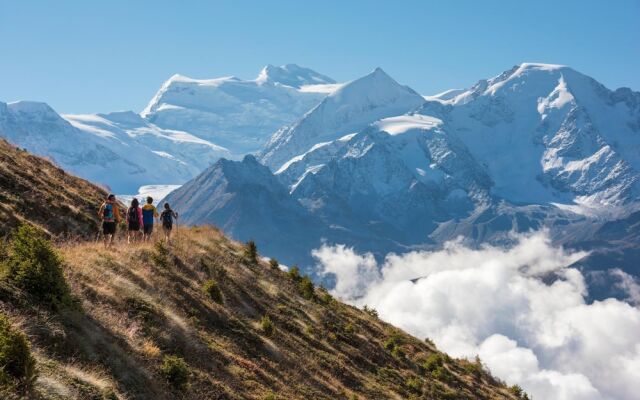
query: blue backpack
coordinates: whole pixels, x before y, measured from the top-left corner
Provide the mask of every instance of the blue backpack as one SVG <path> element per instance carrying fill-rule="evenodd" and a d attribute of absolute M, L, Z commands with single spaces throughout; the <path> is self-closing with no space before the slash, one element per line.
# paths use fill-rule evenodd
<path fill-rule="evenodd" d="M 106 203 L 103 212 L 103 219 L 106 220 L 113 220 L 114 218 L 114 216 L 113 205 L 109 203 Z"/>

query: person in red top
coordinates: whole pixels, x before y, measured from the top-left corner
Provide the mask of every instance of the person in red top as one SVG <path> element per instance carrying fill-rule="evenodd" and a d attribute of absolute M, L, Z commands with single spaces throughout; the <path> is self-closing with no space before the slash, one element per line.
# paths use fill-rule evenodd
<path fill-rule="evenodd" d="M 143 219 L 142 210 L 139 206 L 139 201 L 134 197 L 131 202 L 131 206 L 127 209 L 126 219 L 128 230 L 128 234 L 127 241 L 129 244 L 136 241 L 140 238 L 141 230 L 143 223 Z"/>

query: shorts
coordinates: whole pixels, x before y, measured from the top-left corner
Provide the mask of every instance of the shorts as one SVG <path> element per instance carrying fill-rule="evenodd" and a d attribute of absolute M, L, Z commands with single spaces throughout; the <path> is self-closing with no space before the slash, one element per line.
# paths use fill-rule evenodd
<path fill-rule="evenodd" d="M 168 230 L 168 231 L 172 230 L 172 223 L 169 223 L 163 222 L 163 228 L 164 230 Z"/>
<path fill-rule="evenodd" d="M 138 222 L 129 222 L 128 226 L 128 230 L 131 231 L 139 231 L 140 229 L 140 223 Z"/>
<path fill-rule="evenodd" d="M 143 230 L 144 234 L 149 235 L 151 235 L 153 231 L 153 224 L 149 224 L 151 225 L 145 225 L 143 226 Z"/>
<path fill-rule="evenodd" d="M 104 235 L 114 235 L 116 231 L 116 223 L 112 221 L 111 222 L 105 221 L 104 221 L 102 226 Z"/>

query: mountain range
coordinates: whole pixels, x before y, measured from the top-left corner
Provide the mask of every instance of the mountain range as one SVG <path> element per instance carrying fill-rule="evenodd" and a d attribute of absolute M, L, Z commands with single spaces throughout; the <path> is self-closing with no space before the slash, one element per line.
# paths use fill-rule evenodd
<path fill-rule="evenodd" d="M 257 155 L 240 161 L 220 161 L 166 198 L 175 207 L 182 210 L 184 221 L 191 224 L 216 223 L 240 240 L 254 239 L 269 253 L 288 263 L 297 263 L 314 270 L 310 250 L 324 244 L 343 243 L 381 258 L 389 253 L 436 247 L 461 235 L 474 244 L 510 242 L 512 233 L 546 228 L 557 243 L 582 248 L 592 243 L 592 255 L 582 263 L 596 268 L 619 267 L 637 277 L 637 225 L 623 222 L 638 208 L 640 189 L 640 93 L 623 88 L 612 91 L 587 76 L 563 65 L 524 63 L 466 89 L 425 97 L 395 81 L 380 69 L 339 87 L 294 123 L 279 129 Z M 607 258 L 596 267 L 591 262 L 610 252 L 613 242 L 619 251 L 616 260 Z M 273 225 L 273 217 L 284 214 L 288 217 Z M 276 227 L 280 237 L 264 226 Z M 599 234 L 606 228 L 607 238 Z"/>
<path fill-rule="evenodd" d="M 142 112 L 124 111 L 84 115 L 60 115 L 44 102 L 22 101 L 7 104 L 0 102 L 0 135 L 35 154 L 47 157 L 74 174 L 105 186 L 118 193 L 137 193 L 139 187 L 152 184 L 183 184 L 221 157 L 236 159 L 259 149 L 278 128 L 299 118 L 339 85 L 330 78 L 293 64 L 280 67 L 266 66 L 254 80 L 244 80 L 234 77 L 204 80 L 198 80 L 176 75 L 167 80 Z"/>
<path fill-rule="evenodd" d="M 59 115 L 46 104 L 32 102 L 0 103 L 0 133 L 14 144 L 49 158 L 71 172 L 122 193 L 135 193 L 143 185 L 185 184 L 167 197 L 186 224 L 214 223 L 238 240 L 255 239 L 265 253 L 313 272 L 311 250 L 323 244 L 343 243 L 382 259 L 387 253 L 436 248 L 460 235 L 473 244 L 511 242 L 513 232 L 546 229 L 556 243 L 592 251 L 582 264 L 593 271 L 618 267 L 638 277 L 636 260 L 640 235 L 635 221 L 640 197 L 640 94 L 627 88 L 612 90 L 568 66 L 524 62 L 466 89 L 455 89 L 427 97 L 396 81 L 380 68 L 345 84 L 295 64 L 265 67 L 254 80 L 234 78 L 196 79 L 175 75 L 165 82 L 141 114 L 128 111 L 86 115 Z"/>

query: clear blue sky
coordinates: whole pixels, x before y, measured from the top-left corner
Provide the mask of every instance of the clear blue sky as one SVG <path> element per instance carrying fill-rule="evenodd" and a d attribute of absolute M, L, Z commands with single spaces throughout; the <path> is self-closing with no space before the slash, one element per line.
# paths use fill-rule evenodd
<path fill-rule="evenodd" d="M 298 63 L 342 81 L 356 78 L 380 66 L 396 79 L 424 94 L 432 94 L 449 88 L 469 86 L 479 79 L 496 75 L 516 64 L 526 61 L 566 64 L 595 78 L 610 88 L 625 86 L 640 90 L 640 1 L 477 1 L 369 1 L 341 0 L 305 1 L 301 0 L 247 1 L 48 1 L 0 0 L 0 101 L 37 100 L 46 101 L 61 113 L 105 112 L 128 109 L 141 111 L 163 81 L 176 72 L 199 79 L 233 75 L 243 78 L 253 78 L 264 64 Z"/>

